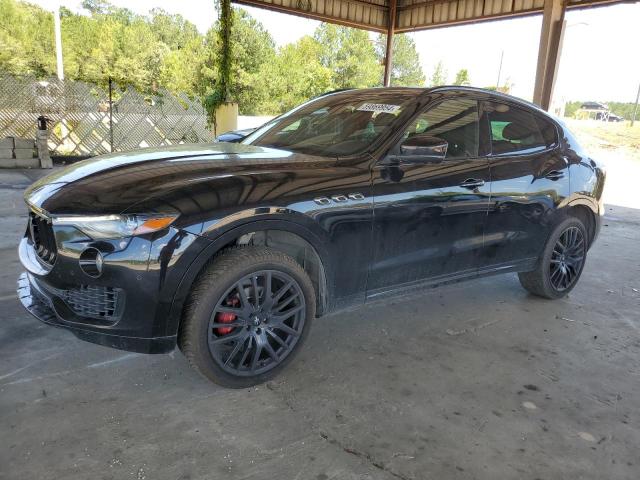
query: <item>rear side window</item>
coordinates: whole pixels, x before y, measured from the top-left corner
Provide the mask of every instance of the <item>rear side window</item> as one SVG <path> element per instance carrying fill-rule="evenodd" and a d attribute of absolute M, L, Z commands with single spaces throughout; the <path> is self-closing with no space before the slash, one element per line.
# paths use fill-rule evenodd
<path fill-rule="evenodd" d="M 522 108 L 516 107 L 510 105 L 492 102 L 486 105 L 490 127 L 492 154 L 497 155 L 515 153 L 532 153 L 552 147 L 557 143 L 556 132 L 553 124 Z"/>

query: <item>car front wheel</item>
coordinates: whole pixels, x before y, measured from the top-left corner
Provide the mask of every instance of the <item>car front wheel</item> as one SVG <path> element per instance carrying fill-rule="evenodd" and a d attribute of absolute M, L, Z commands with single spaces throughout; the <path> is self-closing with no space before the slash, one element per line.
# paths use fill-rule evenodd
<path fill-rule="evenodd" d="M 227 387 L 240 388 L 251 386 L 272 378 L 292 360 L 306 337 L 315 314 L 315 292 L 308 275 L 293 258 L 283 253 L 262 247 L 242 247 L 229 250 L 217 257 L 198 279 L 187 305 L 180 334 L 180 347 L 192 366 L 211 381 Z"/>

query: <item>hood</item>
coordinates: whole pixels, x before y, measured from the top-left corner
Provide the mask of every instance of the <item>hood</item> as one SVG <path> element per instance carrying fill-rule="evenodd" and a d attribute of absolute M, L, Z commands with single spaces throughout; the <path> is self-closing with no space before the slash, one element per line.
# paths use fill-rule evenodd
<path fill-rule="evenodd" d="M 333 163 L 335 159 L 318 157 L 281 150 L 241 144 L 215 143 L 138 150 L 133 152 L 109 154 L 78 162 L 42 178 L 26 190 L 25 197 L 27 203 L 53 214 L 95 214 L 120 213 L 133 205 L 177 189 L 223 177 L 302 169 Z"/>

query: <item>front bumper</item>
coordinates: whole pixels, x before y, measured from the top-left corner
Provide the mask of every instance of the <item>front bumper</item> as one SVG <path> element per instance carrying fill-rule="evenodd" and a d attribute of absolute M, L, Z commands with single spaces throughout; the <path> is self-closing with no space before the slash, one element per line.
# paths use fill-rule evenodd
<path fill-rule="evenodd" d="M 69 330 L 80 339 L 114 348 L 142 353 L 168 353 L 176 347 L 178 322 L 174 316 L 179 316 L 181 310 L 173 307 L 174 296 L 187 268 L 200 252 L 210 241 L 172 227 L 160 232 L 123 239 L 94 241 L 75 228 L 67 226 L 53 226 L 53 233 L 57 249 L 54 261 L 46 262 L 39 257 L 32 234 L 29 230 L 20 243 L 18 250 L 20 260 L 26 271 L 18 279 L 18 294 L 25 308 L 33 315 L 45 323 Z M 100 275 L 92 276 L 82 269 L 80 260 L 87 249 L 99 250 L 103 257 L 103 267 Z"/>
<path fill-rule="evenodd" d="M 37 278 L 28 272 L 24 272 L 18 277 L 17 294 L 23 305 L 34 317 L 47 324 L 67 329 L 80 339 L 113 348 L 141 353 L 167 353 L 173 350 L 176 344 L 176 336 L 172 336 L 145 338 L 124 336 L 106 332 L 92 330 L 62 319 L 57 315 L 52 297 L 38 283 Z"/>

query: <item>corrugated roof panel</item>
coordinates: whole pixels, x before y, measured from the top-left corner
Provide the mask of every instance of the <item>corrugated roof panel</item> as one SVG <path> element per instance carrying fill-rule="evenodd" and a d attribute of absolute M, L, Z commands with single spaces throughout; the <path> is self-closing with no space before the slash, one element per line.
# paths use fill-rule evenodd
<path fill-rule="evenodd" d="M 472 0 L 459 0 L 458 5 L 458 18 L 462 18 L 466 19 L 473 18 L 474 14 L 475 14 L 474 9 L 475 2 Z"/>
<path fill-rule="evenodd" d="M 453 20 L 457 19 L 459 14 L 458 9 L 459 1 L 457 0 L 454 2 L 450 2 L 448 5 L 448 20 Z"/>
<path fill-rule="evenodd" d="M 397 0 L 397 15 L 396 32 L 426 29 L 446 25 L 452 25 L 542 12 L 545 0 Z M 249 5 L 340 24 L 376 31 L 386 31 L 388 27 L 388 18 L 389 0 L 231 0 L 235 3 Z M 625 3 L 625 0 L 569 0 L 567 8 L 582 8 L 611 3 Z"/>
<path fill-rule="evenodd" d="M 386 0 L 233 0 L 234 3 L 258 7 L 334 23 L 377 31 L 386 31 L 388 23 L 387 16 L 388 5 Z"/>
<path fill-rule="evenodd" d="M 433 21 L 434 23 L 442 21 L 442 17 L 441 13 L 442 9 L 442 5 L 441 3 L 437 3 L 433 5 Z"/>
<path fill-rule="evenodd" d="M 400 32 L 425 29 L 446 25 L 451 25 L 503 18 L 542 12 L 544 7 L 544 0 L 399 0 L 398 12 L 399 11 L 396 31 Z M 576 8 L 600 5 L 608 3 L 623 3 L 625 0 L 569 0 L 568 8 Z M 431 16 L 427 12 L 431 10 L 435 13 Z"/>

